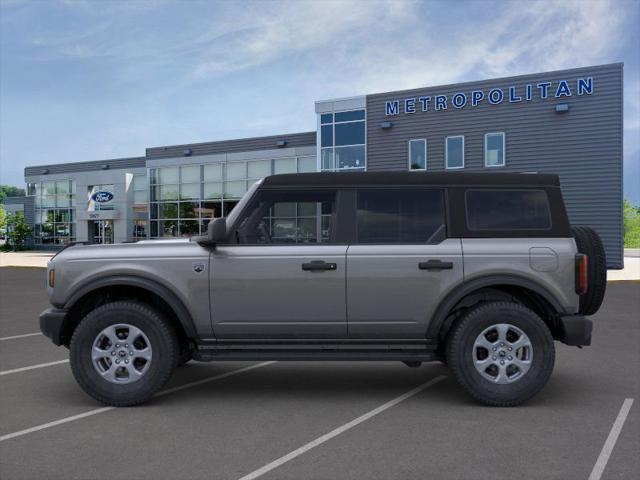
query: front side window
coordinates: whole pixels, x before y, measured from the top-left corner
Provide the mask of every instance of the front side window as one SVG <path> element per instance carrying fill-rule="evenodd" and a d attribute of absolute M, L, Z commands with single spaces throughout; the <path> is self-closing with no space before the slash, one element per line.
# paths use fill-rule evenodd
<path fill-rule="evenodd" d="M 326 243 L 333 240 L 333 217 L 335 210 L 336 191 L 262 191 L 242 215 L 237 228 L 237 241 L 241 244 L 260 245 L 281 244 L 303 244 Z"/>
<path fill-rule="evenodd" d="M 425 139 L 417 139 L 409 141 L 409 169 L 413 171 L 416 170 L 426 170 L 427 166 L 426 156 L 427 154 L 427 143 Z"/>
<path fill-rule="evenodd" d="M 464 136 L 452 136 L 450 137 L 446 137 L 446 169 L 453 169 L 464 168 Z"/>
<path fill-rule="evenodd" d="M 551 226 L 551 219 L 547 193 L 543 190 L 527 190 L 487 189 L 485 190 L 468 190 L 465 195 L 467 227 L 471 230 L 549 230 Z"/>
<path fill-rule="evenodd" d="M 360 190 L 357 194 L 357 213 L 356 218 L 358 243 L 364 244 L 379 243 L 438 243 L 446 237 L 444 198 L 442 190 L 438 189 L 377 189 L 375 190 Z"/>
<path fill-rule="evenodd" d="M 366 147 L 365 110 L 355 110 L 354 111 L 336 112 L 332 114 L 324 114 L 320 116 L 321 123 L 320 127 L 321 167 L 323 171 L 350 170 L 364 170 L 366 166 Z"/>
<path fill-rule="evenodd" d="M 485 167 L 500 167 L 505 165 L 505 133 L 487 133 L 485 136 Z"/>

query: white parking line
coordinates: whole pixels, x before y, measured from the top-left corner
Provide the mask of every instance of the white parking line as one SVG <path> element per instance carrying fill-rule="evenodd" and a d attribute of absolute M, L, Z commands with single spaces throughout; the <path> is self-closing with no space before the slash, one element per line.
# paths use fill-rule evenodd
<path fill-rule="evenodd" d="M 0 371 L 0 376 L 21 372 L 41 368 L 57 365 L 69 362 L 69 359 L 62 360 L 34 365 L 13 369 L 10 370 Z"/>
<path fill-rule="evenodd" d="M 601 477 L 607 464 L 614 447 L 620 434 L 634 400 L 632 397 L 625 399 L 599 456 L 589 477 L 589 480 L 599 480 Z"/>
<path fill-rule="evenodd" d="M 0 337 L 0 341 L 10 340 L 23 338 L 27 337 L 43 335 L 39 332 L 35 332 L 33 333 L 32 333 L 17 335 L 5 337 Z"/>
<path fill-rule="evenodd" d="M 116 409 L 117 407 L 108 406 L 92 410 L 76 415 L 64 418 L 8 434 L 0 436 L 0 442 L 32 433 L 56 426 Z M 189 388 L 225 378 L 275 363 L 274 361 L 268 361 L 246 367 L 210 377 L 161 391 L 155 396 L 162 396 Z"/>
<path fill-rule="evenodd" d="M 316 447 L 390 408 L 445 379 L 447 376 L 439 376 L 431 380 L 382 405 L 314 440 L 268 464 L 240 478 L 239 480 L 253 480 Z"/>

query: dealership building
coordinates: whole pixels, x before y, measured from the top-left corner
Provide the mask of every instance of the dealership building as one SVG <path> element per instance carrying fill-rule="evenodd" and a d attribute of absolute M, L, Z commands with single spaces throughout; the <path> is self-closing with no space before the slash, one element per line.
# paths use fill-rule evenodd
<path fill-rule="evenodd" d="M 436 171 L 558 173 L 571 223 L 593 226 L 605 242 L 609 268 L 621 268 L 623 260 L 622 190 L 623 100 L 623 65 L 621 63 L 328 100 L 315 102 L 317 131 L 252 138 L 146 148 L 145 156 L 26 167 L 27 199 L 12 199 L 12 210 L 22 209 L 33 228 L 33 243 L 36 248 L 58 248 L 71 241 L 107 243 L 203 234 L 210 218 L 226 215 L 255 180 L 270 174 L 319 171 L 413 171 L 417 175 Z"/>

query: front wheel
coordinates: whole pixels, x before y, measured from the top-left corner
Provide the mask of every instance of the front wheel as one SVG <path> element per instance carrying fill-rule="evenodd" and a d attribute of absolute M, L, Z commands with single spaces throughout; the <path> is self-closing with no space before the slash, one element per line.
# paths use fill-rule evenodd
<path fill-rule="evenodd" d="M 542 389 L 547 382 L 553 370 L 555 355 L 553 339 L 547 326 L 533 311 L 519 304 L 510 302 L 494 302 L 478 306 L 463 315 L 453 327 L 448 339 L 446 355 L 447 363 L 459 383 L 475 398 L 485 404 L 492 406 L 515 406 L 527 401 Z"/>
<path fill-rule="evenodd" d="M 81 320 L 73 335 L 70 346 L 70 360 L 72 371 L 76 380 L 86 393 L 102 403 L 113 406 L 131 406 L 145 402 L 164 386 L 171 376 L 178 360 L 179 349 L 175 332 L 164 316 L 149 306 L 136 301 L 116 301 L 98 307 Z"/>

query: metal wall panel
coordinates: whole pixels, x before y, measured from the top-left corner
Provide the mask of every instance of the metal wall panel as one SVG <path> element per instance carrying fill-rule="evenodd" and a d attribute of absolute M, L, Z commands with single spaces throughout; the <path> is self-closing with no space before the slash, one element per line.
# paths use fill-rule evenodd
<path fill-rule="evenodd" d="M 124 158 L 82 162 L 55 164 L 40 166 L 30 166 L 25 168 L 25 177 L 47 175 L 93 171 L 140 168 L 145 168 L 145 157 L 133 157 L 131 158 Z"/>
<path fill-rule="evenodd" d="M 622 102 L 623 68 L 622 63 L 584 68 L 372 95 L 367 96 L 367 167 L 369 171 L 408 170 L 408 139 L 427 138 L 427 171 L 440 171 L 445 169 L 445 136 L 465 135 L 465 171 L 500 171 L 554 173 L 559 174 L 570 220 L 573 224 L 588 225 L 596 229 L 605 243 L 609 268 L 621 268 L 623 263 L 622 188 L 622 150 L 623 128 Z M 484 167 L 484 134 L 490 132 L 506 132 L 506 167 Z M 506 98 L 501 104 L 491 105 L 485 100 L 474 108 L 469 104 L 458 110 L 450 105 L 452 95 L 459 92 L 469 95 L 472 90 L 482 90 L 487 94 L 490 88 L 503 88 Z M 533 100 L 514 103 L 508 101 L 508 86 L 515 86 L 520 94 L 527 84 L 551 81 L 550 97 L 542 101 L 535 86 Z M 432 96 L 428 111 L 423 112 L 418 101 L 415 114 L 405 114 L 402 103 L 405 98 Z M 594 89 L 592 95 L 575 95 L 576 79 L 593 76 Z M 574 96 L 554 98 L 555 88 L 559 80 L 568 80 Z M 400 100 L 400 114 L 385 116 L 385 100 Z M 434 95 L 448 95 L 448 110 L 434 111 Z M 561 103 L 569 104 L 569 112 L 557 113 L 554 106 Z M 391 129 L 381 129 L 382 121 L 392 121 Z"/>

